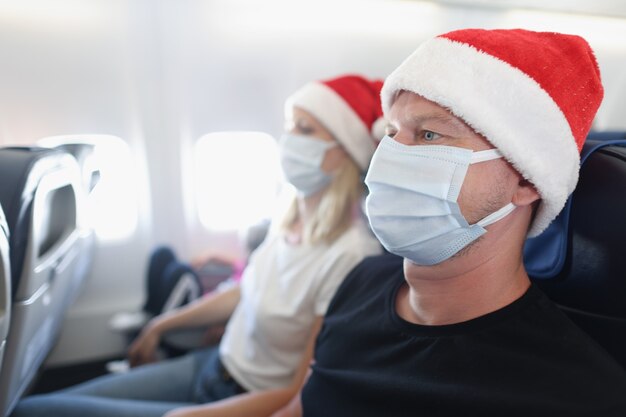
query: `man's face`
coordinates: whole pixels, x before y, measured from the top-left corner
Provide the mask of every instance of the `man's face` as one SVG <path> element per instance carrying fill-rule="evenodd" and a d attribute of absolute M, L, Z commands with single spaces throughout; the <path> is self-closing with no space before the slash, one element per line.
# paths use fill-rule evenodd
<path fill-rule="evenodd" d="M 401 92 L 390 109 L 387 134 L 399 143 L 411 146 L 421 146 L 438 145 L 458 147 L 477 151 L 494 148 L 485 138 L 478 134 L 464 122 L 444 108 L 414 93 Z M 464 216 L 469 223 L 473 224 L 511 202 L 516 185 L 521 179 L 518 173 L 503 158 L 470 165 L 458 199 L 458 203 Z"/>

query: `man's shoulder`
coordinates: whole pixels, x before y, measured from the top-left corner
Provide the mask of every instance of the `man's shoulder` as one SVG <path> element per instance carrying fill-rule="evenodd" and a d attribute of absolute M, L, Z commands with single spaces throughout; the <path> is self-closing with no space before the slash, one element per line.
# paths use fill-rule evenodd
<path fill-rule="evenodd" d="M 394 275 L 403 270 L 403 258 L 389 253 L 386 253 L 378 255 L 365 257 L 352 271 L 349 276 L 355 279 L 366 279 L 369 277 L 380 277 L 381 275 L 386 276 Z"/>
<path fill-rule="evenodd" d="M 368 298 L 373 293 L 377 293 L 383 288 L 389 285 L 393 285 L 395 281 L 401 279 L 403 267 L 403 258 L 388 253 L 380 255 L 365 257 L 360 263 L 356 265 L 343 281 L 334 298 L 334 303 L 344 302 L 346 299 L 352 302 L 357 302 L 364 297 Z"/>

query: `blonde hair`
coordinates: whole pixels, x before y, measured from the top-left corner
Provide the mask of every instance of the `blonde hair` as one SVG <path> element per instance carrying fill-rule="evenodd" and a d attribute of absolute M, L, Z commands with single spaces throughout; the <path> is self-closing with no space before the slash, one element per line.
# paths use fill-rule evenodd
<path fill-rule="evenodd" d="M 343 234 L 352 224 L 355 209 L 360 201 L 364 191 L 364 185 L 361 180 L 359 167 L 351 158 L 347 158 L 344 164 L 335 174 L 331 182 L 322 196 L 315 213 L 303 227 L 302 242 L 310 244 L 331 243 Z M 287 232 L 299 219 L 298 201 L 295 195 L 280 223 L 280 230 Z"/>

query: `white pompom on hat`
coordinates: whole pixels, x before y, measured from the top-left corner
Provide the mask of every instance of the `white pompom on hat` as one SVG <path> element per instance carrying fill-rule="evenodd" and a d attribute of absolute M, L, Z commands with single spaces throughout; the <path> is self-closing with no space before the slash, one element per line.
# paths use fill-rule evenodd
<path fill-rule="evenodd" d="M 367 170 L 371 158 L 379 141 L 384 135 L 385 123 L 382 117 L 382 111 L 380 99 L 380 91 L 383 84 L 382 80 L 370 80 L 358 75 L 346 75 L 327 80 L 310 82 L 298 90 L 287 99 L 285 105 L 285 110 L 288 115 L 295 106 L 313 115 L 335 138 L 347 151 L 363 172 Z"/>
<path fill-rule="evenodd" d="M 603 97 L 603 91 L 598 64 L 589 44 L 582 37 L 551 32 L 536 32 L 519 29 L 502 30 L 464 29 L 441 35 L 425 42 L 386 79 L 381 93 L 383 109 L 386 114 L 400 91 L 412 92 L 440 105 L 464 121 L 496 147 L 521 175 L 535 186 L 542 198 L 528 235 L 533 237 L 541 233 L 559 213 L 577 184 L 581 149 Z"/>

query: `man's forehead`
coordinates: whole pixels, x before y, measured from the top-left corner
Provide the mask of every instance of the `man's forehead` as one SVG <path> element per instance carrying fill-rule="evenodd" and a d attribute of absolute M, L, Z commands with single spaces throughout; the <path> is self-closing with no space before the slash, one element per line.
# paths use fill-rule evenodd
<path fill-rule="evenodd" d="M 433 121 L 474 130 L 460 118 L 456 116 L 448 109 L 422 96 L 408 91 L 402 90 L 397 93 L 390 110 L 389 118 L 392 120 L 401 118 L 405 122 L 410 122 L 420 124 L 429 121 Z"/>

